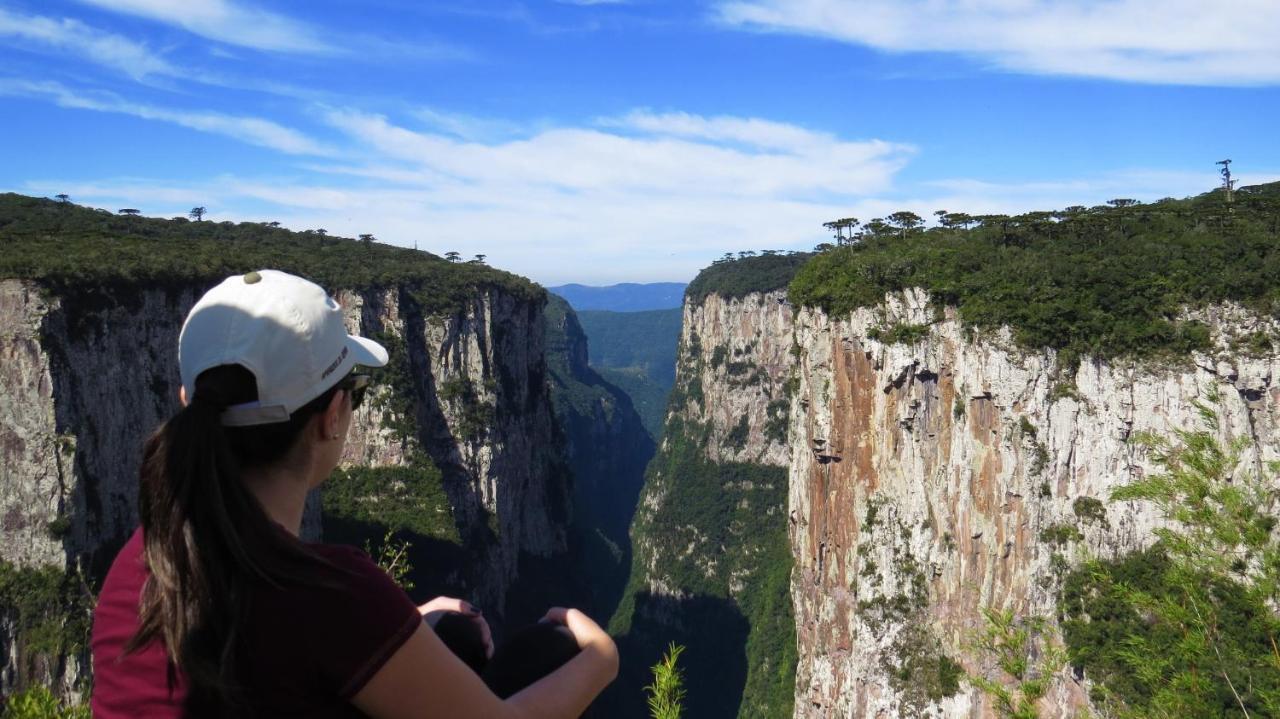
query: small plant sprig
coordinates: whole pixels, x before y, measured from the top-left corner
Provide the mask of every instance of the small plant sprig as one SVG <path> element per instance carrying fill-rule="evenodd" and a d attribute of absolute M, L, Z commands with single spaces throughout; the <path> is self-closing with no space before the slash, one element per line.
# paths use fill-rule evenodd
<path fill-rule="evenodd" d="M 653 682 L 645 688 L 651 719 L 679 719 L 682 715 L 682 704 L 685 694 L 682 672 L 677 665 L 679 657 L 686 648 L 673 642 L 669 646 L 661 661 L 652 667 Z"/>
<path fill-rule="evenodd" d="M 412 544 L 407 540 L 397 541 L 394 536 L 394 530 L 387 529 L 375 552 L 367 539 L 364 545 L 364 549 L 374 560 L 404 591 L 408 592 L 414 590 L 414 583 L 408 578 L 413 569 L 408 557 Z"/>

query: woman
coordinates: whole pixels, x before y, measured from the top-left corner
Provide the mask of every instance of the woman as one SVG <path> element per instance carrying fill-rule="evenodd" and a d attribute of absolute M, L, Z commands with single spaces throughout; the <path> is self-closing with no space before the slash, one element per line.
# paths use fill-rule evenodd
<path fill-rule="evenodd" d="M 339 460 L 353 412 L 362 399 L 368 378 L 352 372 L 356 365 L 379 367 L 387 362 L 386 350 L 370 340 L 347 335 L 339 306 L 314 283 L 280 272 L 266 270 L 229 278 L 208 292 L 190 312 L 179 339 L 182 409 L 154 433 L 145 446 L 139 493 L 141 526 L 119 554 L 106 579 L 95 614 L 92 644 L 95 665 L 94 716 L 107 719 L 191 716 L 404 717 L 566 717 L 579 715 L 617 672 L 617 648 L 599 626 L 575 609 L 552 608 L 546 618 L 564 625 L 582 647 L 579 654 L 551 674 L 503 702 L 442 644 L 425 621 L 448 609 L 470 614 L 488 633 L 478 612 L 462 601 L 440 598 L 418 608 L 363 552 L 338 545 L 304 544 L 298 538 L 306 495 L 332 472 Z"/>

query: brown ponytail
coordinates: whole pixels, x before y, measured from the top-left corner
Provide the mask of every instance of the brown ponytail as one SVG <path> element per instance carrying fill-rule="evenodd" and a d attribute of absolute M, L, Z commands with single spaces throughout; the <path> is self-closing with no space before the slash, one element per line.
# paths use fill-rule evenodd
<path fill-rule="evenodd" d="M 250 715 L 240 675 L 240 634 L 246 618 L 248 589 L 255 582 L 305 581 L 300 572 L 307 561 L 321 561 L 274 524 L 241 479 L 242 470 L 278 462 L 292 448 L 313 416 L 327 406 L 336 389 L 327 391 L 281 423 L 240 428 L 222 426 L 220 416 L 225 407 L 257 400 L 255 377 L 239 365 L 224 365 L 204 371 L 197 379 L 190 403 L 165 423 L 146 442 L 140 477 L 139 508 L 144 537 L 143 555 L 150 573 L 141 596 L 139 630 L 124 649 L 131 652 L 155 640 L 162 641 L 187 687 L 186 714 L 195 717 Z"/>

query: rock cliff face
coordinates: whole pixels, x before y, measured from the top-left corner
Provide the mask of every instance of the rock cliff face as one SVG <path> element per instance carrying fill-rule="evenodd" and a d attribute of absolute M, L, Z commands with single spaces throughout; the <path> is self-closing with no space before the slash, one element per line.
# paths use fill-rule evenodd
<path fill-rule="evenodd" d="M 343 460 L 347 466 L 380 467 L 401 466 L 424 453 L 439 470 L 455 523 L 471 550 L 479 552 L 460 582 L 489 606 L 502 607 L 522 554 L 545 557 L 565 551 L 571 483 L 563 469 L 564 447 L 559 437 L 548 392 L 542 307 L 490 290 L 479 294 L 458 310 L 444 315 L 425 313 L 411 292 L 401 287 L 375 292 L 340 292 L 337 298 L 346 310 L 350 329 L 381 339 L 400 356 L 393 365 L 398 369 L 357 414 Z"/>
<path fill-rule="evenodd" d="M 698 681 L 709 682 L 723 697 L 743 686 L 739 715 L 750 714 L 750 688 L 728 679 L 737 663 L 758 662 L 761 649 L 748 643 L 749 628 L 722 622 L 715 630 L 746 649 L 699 643 L 689 624 L 711 624 L 705 605 L 709 596 L 742 602 L 762 585 L 749 571 L 765 564 L 764 553 L 745 544 L 751 563 L 740 562 L 745 535 L 769 532 L 769 511 L 785 511 L 797 659 L 793 709 L 795 717 L 994 717 L 990 703 L 958 679 L 959 670 L 983 671 L 970 646 L 984 606 L 1052 617 L 1065 568 L 1085 557 L 1116 558 L 1151 545 L 1158 518 L 1142 503 L 1108 501 L 1111 489 L 1154 469 L 1133 434 L 1202 427 L 1197 405 L 1216 393 L 1222 434 L 1253 439 L 1245 459 L 1253 466 L 1279 458 L 1280 389 L 1275 358 L 1241 356 L 1231 341 L 1275 326 L 1230 306 L 1196 313 L 1214 334 L 1215 352 L 1168 364 L 1086 361 L 1075 368 L 1060 367 L 1053 353 L 1020 351 L 1007 332 L 977 333 L 962 327 L 953 310 L 936 311 L 921 290 L 886 297 L 883 305 L 841 317 L 785 304 L 784 292 L 756 293 L 730 300 L 714 294 L 687 306 L 667 436 L 652 466 L 635 522 L 636 556 L 631 635 L 662 634 L 692 645 L 682 660 L 696 664 L 696 651 L 716 650 L 723 674 L 702 674 L 691 663 L 690 703 L 697 702 Z M 787 497 L 744 496 L 731 467 L 776 467 L 787 465 Z M 1090 678 L 1064 674 L 1045 703 L 1052 716 L 1070 717 L 1089 707 Z M 688 511 L 703 496 L 690 487 L 707 489 L 751 509 L 745 514 Z M 887 327 L 925 326 L 914 343 L 883 342 Z M 675 458 L 690 451 L 707 465 Z M 733 616 L 722 604 L 710 616 Z"/>
<path fill-rule="evenodd" d="M 19 567 L 84 567 L 89 576 L 100 576 L 136 523 L 136 480 L 143 439 L 177 407 L 176 345 L 181 322 L 204 286 L 140 287 L 125 284 L 56 295 L 30 281 L 0 280 L 0 472 L 0 559 Z M 352 329 L 384 339 L 401 360 L 396 386 L 382 386 L 356 416 L 344 463 L 365 466 L 397 466 L 423 454 L 439 469 L 458 534 L 471 539 L 479 560 L 464 579 L 479 601 L 499 607 L 517 574 L 521 556 L 550 557 L 565 550 L 571 486 L 548 392 L 541 303 L 518 299 L 499 289 L 481 289 L 461 307 L 445 313 L 424 311 L 406 287 L 337 293 Z M 0 640 L 9 659 L 0 675 L 0 693 L 15 686 L 21 639 L 8 632 Z M 306 531 L 319 535 L 319 504 L 313 501 Z M 20 680 L 75 683 L 76 677 L 27 676 Z M 393 394 L 409 401 L 386 402 Z"/>
<path fill-rule="evenodd" d="M 686 395 L 681 406 L 671 405 L 668 412 L 679 413 L 687 422 L 705 424 L 709 430 L 704 452 L 711 461 L 742 461 L 781 467 L 789 464 L 790 448 L 786 440 L 787 392 L 793 359 L 791 331 L 793 310 L 783 290 L 727 299 L 718 294 L 708 295 L 702 302 L 685 304 L 677 368 L 685 373 L 676 379 Z"/>
<path fill-rule="evenodd" d="M 1203 314 L 1224 352 L 1169 367 L 1086 361 L 1073 371 L 1056 365 L 1053 354 L 1017 352 L 1006 334 L 978 336 L 963 329 L 950 310 L 938 321 L 923 292 L 888 297 L 885 305 L 836 318 L 806 307 L 794 319 L 799 390 L 790 411 L 789 532 L 796 565 L 792 581 L 800 659 L 796 684 L 796 717 L 944 716 L 983 717 L 994 715 L 980 697 L 964 689 L 950 696 L 895 669 L 936 665 L 939 651 L 976 670 L 964 648 L 967 633 L 981 625 L 980 606 L 1052 616 L 1061 562 L 1084 554 L 1110 558 L 1151 544 L 1155 518 L 1138 503 L 1108 503 L 1109 490 L 1152 467 L 1130 438 L 1135 432 L 1201 428 L 1196 404 L 1218 389 L 1223 431 L 1254 438 L 1249 461 L 1274 460 L 1280 390 L 1272 381 L 1277 369 L 1275 358 L 1228 358 L 1224 343 L 1236 333 L 1255 329 L 1259 321 L 1227 307 Z M 1087 702 L 1087 682 L 1062 682 L 1050 697 L 1056 716 L 1074 716 Z M 930 326 L 915 344 L 883 344 L 874 329 L 903 323 Z M 1068 524 L 1083 538 L 1060 549 L 1045 535 Z"/>
<path fill-rule="evenodd" d="M 685 304 L 675 383 L 659 450 L 648 470 L 632 530 L 635 555 L 628 594 L 612 626 L 625 634 L 616 716 L 637 716 L 647 669 L 671 640 L 683 645 L 691 717 L 790 716 L 795 643 L 787 588 L 790 564 L 785 535 L 786 425 L 791 357 L 790 307 L 777 292 L 727 299 L 715 294 Z"/>
<path fill-rule="evenodd" d="M 589 366 L 587 338 L 574 312 L 566 302 L 553 295 L 549 297 L 547 312 L 547 355 L 552 384 L 552 396 L 560 427 L 564 433 L 568 455 L 575 479 L 576 506 L 590 516 L 582 518 L 596 526 L 612 541 L 624 543 L 646 466 L 654 451 L 653 441 L 647 434 L 634 407 L 626 394 L 606 381 Z"/>

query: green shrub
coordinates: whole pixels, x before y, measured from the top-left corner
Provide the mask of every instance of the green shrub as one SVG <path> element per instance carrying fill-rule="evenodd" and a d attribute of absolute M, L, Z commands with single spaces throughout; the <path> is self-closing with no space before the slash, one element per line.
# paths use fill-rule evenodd
<path fill-rule="evenodd" d="M 929 325 L 904 323 L 897 323 L 886 329 L 875 327 L 868 330 L 868 338 L 888 344 L 903 344 L 914 345 L 927 338 L 930 330 Z"/>
<path fill-rule="evenodd" d="M 1040 541 L 1046 543 L 1058 546 L 1064 545 L 1073 542 L 1082 540 L 1083 536 L 1077 527 L 1071 524 L 1059 523 L 1057 524 L 1052 524 L 1042 529 L 1039 535 Z"/>
<path fill-rule="evenodd" d="M 1065 664 L 1066 655 L 1047 621 L 1041 617 L 1015 617 L 1012 611 L 983 608 L 984 625 L 975 638 L 972 647 L 984 665 L 994 665 L 991 671 L 970 675 L 969 682 L 993 699 L 997 715 L 1003 719 L 1039 719 L 1041 701 L 1056 680 L 1055 676 Z"/>
<path fill-rule="evenodd" d="M 785 444 L 787 440 L 788 426 L 788 412 L 791 405 L 787 399 L 772 400 L 765 409 L 767 418 L 763 433 L 769 441 L 780 444 Z"/>
<path fill-rule="evenodd" d="M 94 599 L 92 592 L 79 574 L 54 566 L 32 567 L 17 567 L 0 559 L 0 615 L 13 621 L 20 662 L 31 663 L 37 655 L 53 660 L 85 650 L 88 645 Z M 27 667 L 19 666 L 19 672 L 25 672 Z"/>
<path fill-rule="evenodd" d="M 460 539 L 440 472 L 428 458 L 419 455 L 413 458 L 408 466 L 382 467 L 354 467 L 336 470 L 333 476 L 322 485 L 321 496 L 324 515 L 377 524 L 391 532 L 404 531 L 453 543 L 459 543 Z"/>
<path fill-rule="evenodd" d="M 727 346 L 719 345 L 714 348 L 710 362 L 713 369 L 717 369 L 724 364 L 728 354 Z"/>
<path fill-rule="evenodd" d="M 1034 440 L 1037 436 L 1037 429 L 1031 421 L 1024 415 L 1020 415 L 1018 425 L 1019 431 L 1023 437 Z"/>
<path fill-rule="evenodd" d="M 1109 526 L 1105 507 L 1101 500 L 1091 497 L 1077 497 L 1073 502 L 1073 511 L 1076 516 L 1086 523 L 1095 523 L 1105 526 Z"/>
<path fill-rule="evenodd" d="M 90 707 L 83 705 L 69 705 L 57 699 L 47 687 L 35 686 L 28 689 L 11 695 L 4 700 L 3 711 L 0 715 L 0 719 L 90 719 Z"/>

